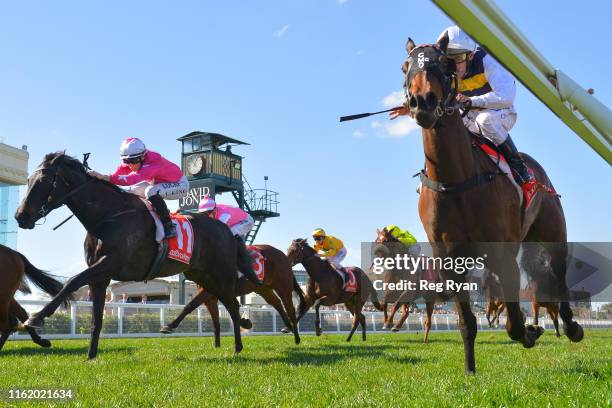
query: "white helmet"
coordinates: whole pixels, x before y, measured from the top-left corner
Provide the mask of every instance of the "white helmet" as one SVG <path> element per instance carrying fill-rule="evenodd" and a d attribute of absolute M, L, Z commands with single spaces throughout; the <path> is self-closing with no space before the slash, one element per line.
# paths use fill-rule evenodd
<path fill-rule="evenodd" d="M 127 138 L 122 142 L 120 149 L 120 154 L 122 159 L 126 159 L 135 158 L 143 156 L 146 152 L 146 147 L 144 143 L 140 139 L 136 138 Z"/>
<path fill-rule="evenodd" d="M 438 39 L 438 42 L 443 37 L 445 33 L 448 33 L 449 43 L 448 42 L 447 54 L 451 55 L 474 52 L 476 50 L 477 46 L 476 42 L 472 39 L 461 29 L 457 26 L 451 26 L 442 32 Z"/>

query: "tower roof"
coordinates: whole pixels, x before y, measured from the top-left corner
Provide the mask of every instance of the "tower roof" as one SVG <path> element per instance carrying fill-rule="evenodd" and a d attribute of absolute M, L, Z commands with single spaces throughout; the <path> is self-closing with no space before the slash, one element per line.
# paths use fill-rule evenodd
<path fill-rule="evenodd" d="M 193 131 L 177 139 L 178 141 L 182 141 L 199 137 L 203 136 L 208 137 L 212 140 L 213 144 L 217 147 L 221 146 L 225 144 L 244 145 L 248 145 L 250 144 L 245 142 L 217 133 L 206 132 L 198 131 Z"/>

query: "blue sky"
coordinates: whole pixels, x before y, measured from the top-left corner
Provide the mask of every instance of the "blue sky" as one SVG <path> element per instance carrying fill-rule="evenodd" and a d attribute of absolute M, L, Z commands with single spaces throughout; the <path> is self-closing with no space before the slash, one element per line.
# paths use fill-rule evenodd
<path fill-rule="evenodd" d="M 426 238 L 417 213 L 416 179 L 410 177 L 422 167 L 423 155 L 420 130 L 411 121 L 389 122 L 384 116 L 343 124 L 338 123 L 338 116 L 381 109 L 401 89 L 405 39 L 410 35 L 417 43 L 432 42 L 451 21 L 429 1 L 304 0 L 228 3 L 207 1 L 55 2 L 34 1 L 5 3 L 0 14 L 0 137 L 13 146 L 29 145 L 31 171 L 47 152 L 64 149 L 74 156 L 93 151 L 91 166 L 107 173 L 118 163 L 118 147 L 123 137 L 141 137 L 149 147 L 178 162 L 181 145 L 174 139 L 193 130 L 220 132 L 252 144 L 233 150 L 245 157 L 244 171 L 253 187 L 262 187 L 264 175 L 270 176 L 269 187 L 280 192 L 280 218 L 268 221 L 257 238 L 285 250 L 293 238 L 307 236 L 317 226 L 344 240 L 350 251 L 346 264 L 359 264 L 359 243 L 375 238 L 375 228 L 394 223 L 406 228 L 422 241 Z M 544 166 L 563 200 L 571 241 L 611 241 L 610 167 L 525 89 L 520 85 L 516 101 L 518 121 L 511 134 L 519 149 L 530 153 Z M 520 1 L 505 3 L 500 6 L 549 61 L 585 87 L 593 87 L 599 100 L 612 107 L 612 91 L 607 70 L 612 66 L 606 28 L 612 7 L 601 1 L 581 1 L 580 8 L 551 1 Z M 85 232 L 75 219 L 54 233 L 51 228 L 70 213 L 64 208 L 49 216 L 46 224 L 31 231 L 19 231 L 18 248 L 40 266 L 67 277 L 83 269 L 82 243 Z"/>

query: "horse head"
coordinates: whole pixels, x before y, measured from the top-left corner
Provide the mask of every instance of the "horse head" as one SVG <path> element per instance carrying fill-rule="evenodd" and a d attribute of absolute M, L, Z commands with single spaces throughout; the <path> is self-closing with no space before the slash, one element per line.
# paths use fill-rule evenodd
<path fill-rule="evenodd" d="M 424 45 L 416 46 L 409 38 L 406 47 L 409 55 L 402 68 L 405 74 L 404 92 L 408 106 L 412 116 L 421 127 L 428 129 L 435 127 L 439 119 L 450 110 L 454 111 L 456 88 L 456 82 L 453 86 L 454 72 L 454 63 L 445 55 L 448 44 L 448 35 L 444 35 L 436 45 Z"/>
<path fill-rule="evenodd" d="M 79 161 L 62 152 L 47 154 L 42 162 L 33 172 L 28 180 L 28 192 L 14 215 L 20 228 L 33 229 L 37 221 L 65 203 L 76 180 L 83 182 L 88 178 L 85 168 Z"/>
<path fill-rule="evenodd" d="M 307 238 L 299 238 L 293 240 L 291 244 L 287 250 L 287 256 L 292 264 L 292 266 L 302 262 L 305 258 L 304 250 L 309 248 L 312 252 L 314 250 L 308 245 Z"/>

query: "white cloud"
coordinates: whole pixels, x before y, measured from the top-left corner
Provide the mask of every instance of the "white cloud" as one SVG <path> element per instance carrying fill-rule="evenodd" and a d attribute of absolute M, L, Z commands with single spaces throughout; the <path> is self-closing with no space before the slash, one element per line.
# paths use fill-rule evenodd
<path fill-rule="evenodd" d="M 382 102 L 384 107 L 387 108 L 391 108 L 393 107 L 402 105 L 404 101 L 404 96 L 402 91 L 395 91 L 390 94 L 384 97 L 383 101 Z"/>
<path fill-rule="evenodd" d="M 357 138 L 361 138 L 365 137 L 366 134 L 360 130 L 358 129 L 352 133 L 353 138 L 354 137 Z"/>
<path fill-rule="evenodd" d="M 406 137 L 414 131 L 421 129 L 412 118 L 408 117 L 402 117 L 389 122 L 383 125 L 380 121 L 375 121 L 371 122 L 371 127 L 374 129 L 379 129 L 377 132 L 377 136 L 381 137 L 400 138 Z"/>
<path fill-rule="evenodd" d="M 274 34 L 276 37 L 280 37 L 284 36 L 286 32 L 287 32 L 290 27 L 290 24 L 286 24 L 279 30 Z"/>

